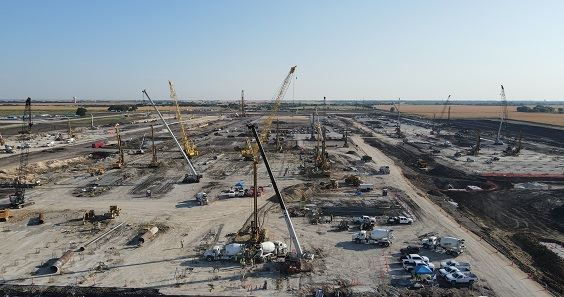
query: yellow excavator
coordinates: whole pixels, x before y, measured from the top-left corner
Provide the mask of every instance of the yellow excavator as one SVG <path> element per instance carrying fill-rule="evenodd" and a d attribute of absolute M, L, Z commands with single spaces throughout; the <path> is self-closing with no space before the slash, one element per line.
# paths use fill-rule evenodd
<path fill-rule="evenodd" d="M 191 158 L 198 156 L 199 153 L 195 145 L 190 140 L 187 134 L 185 124 L 182 119 L 179 105 L 177 100 L 177 96 L 173 84 L 169 79 L 170 98 L 175 102 L 176 110 L 176 116 L 179 126 L 182 138 L 182 145 L 185 152 L 188 157 Z"/>
<path fill-rule="evenodd" d="M 289 72 L 285 78 L 277 92 L 271 112 L 261 125 L 260 138 L 261 143 L 268 144 L 269 133 L 274 119 L 279 109 L 280 109 L 281 101 L 285 94 L 290 84 L 295 72 L 296 66 L 290 68 Z M 251 142 L 249 138 L 247 138 L 245 146 L 240 151 L 242 156 L 247 160 L 253 160 L 258 157 L 259 148 L 257 144 L 251 145 Z"/>

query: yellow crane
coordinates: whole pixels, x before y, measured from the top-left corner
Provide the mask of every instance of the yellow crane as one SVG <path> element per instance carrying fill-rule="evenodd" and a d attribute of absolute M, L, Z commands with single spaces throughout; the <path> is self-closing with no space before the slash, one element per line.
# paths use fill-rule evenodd
<path fill-rule="evenodd" d="M 176 116 L 179 126 L 182 138 L 182 145 L 186 155 L 190 158 L 197 156 L 199 153 L 196 147 L 190 140 L 186 132 L 185 124 L 182 120 L 182 118 L 179 105 L 177 100 L 177 96 L 173 84 L 169 79 L 168 84 L 169 82 L 170 98 L 175 102 L 176 110 Z"/>
<path fill-rule="evenodd" d="M 268 139 L 271 127 L 274 119 L 279 109 L 280 109 L 281 101 L 285 94 L 291 82 L 295 72 L 296 66 L 292 66 L 277 92 L 276 95 L 271 112 L 266 118 L 260 127 L 261 128 L 260 135 L 260 139 L 261 143 L 268 143 Z M 252 146 L 250 140 L 247 138 L 245 147 L 241 150 L 241 154 L 244 158 L 249 160 L 258 159 L 258 154 L 259 150 L 258 143 Z"/>

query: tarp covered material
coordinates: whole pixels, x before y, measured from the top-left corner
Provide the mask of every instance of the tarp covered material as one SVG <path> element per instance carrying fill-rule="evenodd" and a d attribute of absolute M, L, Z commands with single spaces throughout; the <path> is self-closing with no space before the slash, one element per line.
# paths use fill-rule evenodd
<path fill-rule="evenodd" d="M 414 273 L 417 275 L 427 274 L 431 274 L 433 273 L 431 269 L 427 266 L 423 265 L 419 265 L 415 270 Z"/>
<path fill-rule="evenodd" d="M 236 183 L 235 186 L 235 187 L 239 188 L 243 188 L 245 187 L 245 183 L 244 181 L 240 181 Z"/>

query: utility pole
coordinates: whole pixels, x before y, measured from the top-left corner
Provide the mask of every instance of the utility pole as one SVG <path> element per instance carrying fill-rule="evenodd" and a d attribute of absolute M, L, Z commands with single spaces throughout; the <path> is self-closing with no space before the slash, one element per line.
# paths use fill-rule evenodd
<path fill-rule="evenodd" d="M 245 105 L 244 98 L 244 90 L 242 90 L 241 93 L 241 115 L 242 117 L 246 117 Z"/>
<path fill-rule="evenodd" d="M 92 130 L 96 129 L 94 125 L 94 118 L 92 113 L 91 116 L 91 130 Z"/>
<path fill-rule="evenodd" d="M 327 106 L 326 98 L 324 95 L 323 100 L 324 108 L 325 112 L 325 116 L 327 116 L 328 111 Z"/>

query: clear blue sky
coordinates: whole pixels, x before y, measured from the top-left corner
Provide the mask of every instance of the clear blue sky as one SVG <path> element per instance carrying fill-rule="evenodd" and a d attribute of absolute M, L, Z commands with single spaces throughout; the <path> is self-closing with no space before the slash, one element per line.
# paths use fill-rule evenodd
<path fill-rule="evenodd" d="M 38 98 L 69 99 L 73 97 L 99 99 L 140 99 L 140 90 L 146 88 L 155 98 L 167 97 L 167 79 L 175 81 L 180 98 L 235 99 L 243 88 L 249 99 L 270 99 L 291 65 L 298 65 L 298 77 L 295 87 L 295 99 L 321 99 L 324 95 L 331 99 L 384 99 L 401 97 L 407 99 L 444 99 L 449 93 L 458 99 L 499 99 L 499 83 L 505 84 L 508 99 L 564 99 L 564 1 L 375 1 L 119 1 L 50 1 L 0 0 L 0 98 Z M 291 89 L 286 98 L 292 98 Z"/>

